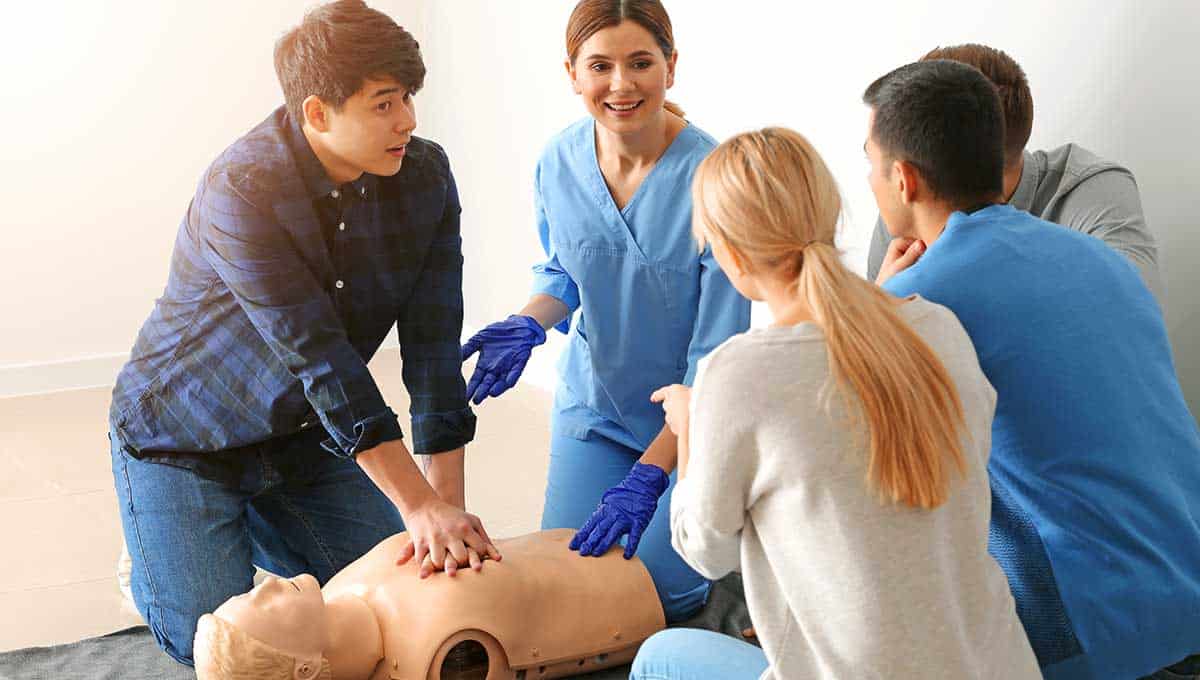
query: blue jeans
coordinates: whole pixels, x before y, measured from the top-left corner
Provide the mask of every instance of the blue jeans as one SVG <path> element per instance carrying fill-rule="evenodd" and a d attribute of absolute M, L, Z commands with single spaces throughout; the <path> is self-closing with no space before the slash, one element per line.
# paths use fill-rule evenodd
<path fill-rule="evenodd" d="M 309 572 L 324 584 L 332 575 L 389 536 L 405 529 L 397 510 L 351 459 L 334 457 L 319 446 L 326 435 L 320 427 L 315 429 L 231 452 L 214 453 L 209 459 L 161 456 L 154 463 L 131 456 L 112 436 L 112 466 L 124 534 L 132 563 L 132 588 L 135 604 L 164 651 L 178 662 L 192 666 L 192 643 L 199 617 L 252 587 L 255 565 L 285 577 Z"/>
<path fill-rule="evenodd" d="M 761 649 L 746 642 L 708 630 L 679 628 L 660 631 L 643 643 L 632 665 L 630 680 L 757 680 L 768 666 L 768 661 Z"/>
<path fill-rule="evenodd" d="M 551 454 L 541 528 L 581 528 L 597 507 L 604 492 L 624 479 L 642 452 L 601 437 L 582 440 L 554 433 L 551 442 Z M 670 486 L 660 499 L 658 507 L 639 544 L 637 554 L 651 575 L 668 622 L 684 620 L 697 612 L 706 601 L 711 584 L 682 560 L 670 545 L 669 504 L 675 481 L 672 474 Z"/>

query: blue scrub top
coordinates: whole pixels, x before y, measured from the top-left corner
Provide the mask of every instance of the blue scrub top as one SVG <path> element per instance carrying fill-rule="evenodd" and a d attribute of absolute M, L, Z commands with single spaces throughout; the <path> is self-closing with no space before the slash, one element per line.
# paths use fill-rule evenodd
<path fill-rule="evenodd" d="M 559 362 L 560 383 L 555 397 L 554 432 L 581 439 L 599 435 L 643 451 L 665 426 L 661 406 L 648 401 L 653 390 L 674 383 L 692 384 L 698 360 L 726 339 L 749 328 L 750 303 L 737 292 L 719 268 L 708 247 L 701 254 L 692 236 L 690 187 L 695 168 L 716 145 L 715 140 L 691 124 L 682 130 L 663 154 L 622 211 L 617 208 L 598 166 L 594 120 L 590 117 L 576 123 L 551 140 L 538 163 L 535 183 L 537 228 L 548 260 L 534 267 L 533 292 L 551 295 L 565 303 L 572 313 L 580 311 L 572 328 L 569 317 L 557 329 L 569 333 L 569 343 Z"/>
<path fill-rule="evenodd" d="M 1200 438 L 1177 379 L 1161 310 L 1134 267 L 1098 239 L 1045 222 L 1009 206 L 992 206 L 971 214 L 953 213 L 942 235 L 915 265 L 889 280 L 884 288 L 901 297 L 916 293 L 953 310 L 975 344 L 982 369 L 998 393 L 989 466 L 993 507 L 989 549 L 1009 578 L 1019 613 L 1047 680 L 1140 678 L 1200 650 Z"/>

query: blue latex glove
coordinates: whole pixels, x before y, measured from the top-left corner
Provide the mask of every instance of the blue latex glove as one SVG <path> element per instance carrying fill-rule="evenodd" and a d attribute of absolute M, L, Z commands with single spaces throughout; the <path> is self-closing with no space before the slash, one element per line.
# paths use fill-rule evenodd
<path fill-rule="evenodd" d="M 467 396 L 477 405 L 489 396 L 496 397 L 515 385 L 523 371 L 534 347 L 544 343 L 546 339 L 545 331 L 531 316 L 511 315 L 505 320 L 491 324 L 470 338 L 462 348 L 462 362 L 479 351 L 480 356 L 466 390 Z"/>
<path fill-rule="evenodd" d="M 669 486 L 669 477 L 658 466 L 640 463 L 635 464 L 624 480 L 604 493 L 600 505 L 571 541 L 569 548 L 577 551 L 584 556 L 601 556 L 625 534 L 629 535 L 624 552 L 624 559 L 631 559 L 635 553 L 642 535 L 654 514 L 659 499 Z"/>

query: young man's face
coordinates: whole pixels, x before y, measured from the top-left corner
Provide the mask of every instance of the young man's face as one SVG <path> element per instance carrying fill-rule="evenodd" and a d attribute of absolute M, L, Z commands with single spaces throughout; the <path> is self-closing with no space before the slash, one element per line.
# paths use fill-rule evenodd
<path fill-rule="evenodd" d="M 381 176 L 392 176 L 400 170 L 408 143 L 416 126 L 415 108 L 410 88 L 390 78 L 379 80 L 366 80 L 362 88 L 347 100 L 340 111 L 326 107 L 327 129 L 323 136 L 323 141 L 330 152 L 349 168 Z"/>
<path fill-rule="evenodd" d="M 872 134 L 876 112 L 872 110 L 868 121 L 867 136 L 864 148 L 870 167 L 868 177 L 869 184 L 876 201 L 880 215 L 892 237 L 913 237 L 912 217 L 909 208 L 900 198 L 899 174 L 892 169 L 893 161 L 887 156 L 876 142 Z"/>

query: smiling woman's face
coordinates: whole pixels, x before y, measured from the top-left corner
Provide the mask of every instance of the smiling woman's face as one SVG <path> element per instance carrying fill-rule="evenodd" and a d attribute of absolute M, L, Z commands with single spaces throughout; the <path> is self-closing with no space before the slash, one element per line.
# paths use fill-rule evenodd
<path fill-rule="evenodd" d="M 320 657 L 328 646 L 329 635 L 325 617 L 325 605 L 319 585 L 314 577 L 306 574 L 290 579 L 269 578 L 249 592 L 226 601 L 213 614 L 232 624 L 254 638 L 292 656 L 304 658 Z"/>
<path fill-rule="evenodd" d="M 639 131 L 662 114 L 666 92 L 673 84 L 676 52 L 668 60 L 650 32 L 635 22 L 627 20 L 617 25 L 598 31 L 585 41 L 578 51 L 575 61 L 566 65 L 576 93 L 580 95 L 589 113 L 602 125 L 615 133 L 627 133 Z"/>

